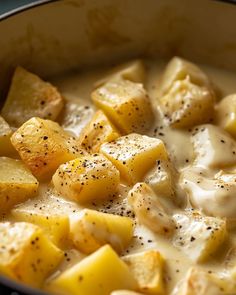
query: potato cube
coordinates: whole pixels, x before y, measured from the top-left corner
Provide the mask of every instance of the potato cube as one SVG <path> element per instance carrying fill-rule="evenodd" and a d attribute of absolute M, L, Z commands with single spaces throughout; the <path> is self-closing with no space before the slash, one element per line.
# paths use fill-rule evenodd
<path fill-rule="evenodd" d="M 211 88 L 211 83 L 209 79 L 205 73 L 196 65 L 195 64 L 183 59 L 179 57 L 173 57 L 169 62 L 167 65 L 164 73 L 161 80 L 161 84 L 159 85 L 160 91 L 162 95 L 166 94 L 170 89 L 175 81 L 180 80 L 184 80 L 188 77 L 191 82 L 199 86 L 203 86 Z"/>
<path fill-rule="evenodd" d="M 195 85 L 190 82 L 188 77 L 184 80 L 180 81 L 175 81 L 172 85 L 168 93 L 160 98 L 160 102 L 162 110 L 170 125 L 174 127 L 180 128 L 191 127 L 199 124 L 208 122 L 213 119 L 214 107 L 214 95 L 206 88 Z"/>
<path fill-rule="evenodd" d="M 69 233 L 69 219 L 68 215 L 64 214 L 64 215 L 55 214 L 52 209 L 46 213 L 45 211 L 41 210 L 35 206 L 30 206 L 29 207 L 27 203 L 23 203 L 11 211 L 11 214 L 16 221 L 23 221 L 32 223 L 37 225 L 43 229 L 46 235 L 53 243 L 59 247 L 63 247 L 68 239 Z"/>
<path fill-rule="evenodd" d="M 124 217 L 112 214 L 102 213 L 95 210 L 83 209 L 77 218 L 72 221 L 71 228 L 71 236 L 75 246 L 81 251 L 85 253 L 91 253 L 95 251 L 102 246 L 106 244 L 110 244 L 117 252 L 122 252 L 129 244 L 133 236 L 133 224 L 131 219 L 127 217 Z"/>
<path fill-rule="evenodd" d="M 169 215 L 167 214 L 165 209 L 151 188 L 145 183 L 138 183 L 128 192 L 128 201 L 134 211 L 139 223 L 144 224 L 153 231 L 157 233 L 166 235 L 172 233 L 175 228 L 175 224 Z"/>
<path fill-rule="evenodd" d="M 203 216 L 199 212 L 191 211 L 186 214 L 176 214 L 172 217 L 176 221 L 177 229 L 174 244 L 177 248 L 181 249 L 187 256 L 194 261 L 201 262 L 206 260 L 214 254 L 214 253 L 220 246 L 225 240 L 227 232 L 226 229 L 226 221 L 222 219 L 214 217 Z"/>
<path fill-rule="evenodd" d="M 133 132 L 143 133 L 148 130 L 153 122 L 154 118 L 151 102 L 142 84 L 136 83 L 126 80 L 120 80 L 122 81 L 112 82 L 108 83 L 101 87 L 95 90 L 92 94 L 92 99 L 96 106 L 103 111 L 115 126 L 122 132 L 126 134 Z"/>
<path fill-rule="evenodd" d="M 89 152 L 98 152 L 100 147 L 103 143 L 112 141 L 120 137 L 120 135 L 116 129 L 106 116 L 102 111 L 97 111 L 91 120 L 86 126 L 83 130 L 79 138 L 79 144 L 85 149 Z"/>
<path fill-rule="evenodd" d="M 15 223 L 4 222 L 0 224 L 0 273 L 7 275 L 23 283 L 36 287 L 40 287 L 45 279 L 55 268 L 59 263 L 63 257 L 63 252 L 51 243 L 45 236 L 40 228 L 32 224 L 23 222 Z"/>
<path fill-rule="evenodd" d="M 32 118 L 21 126 L 11 137 L 12 144 L 19 153 L 22 159 L 36 177 L 43 180 L 51 177 L 60 164 L 66 162 L 86 153 L 86 152 L 80 149 L 74 138 L 70 136 L 55 122 L 38 118 Z"/>
<path fill-rule="evenodd" d="M 7 121 L 13 126 L 18 127 L 28 120 L 33 117 L 39 117 L 41 118 L 55 120 L 59 114 L 63 107 L 63 100 L 60 94 L 55 87 L 48 83 L 42 80 L 37 76 L 29 72 L 21 67 L 17 67 L 14 73 L 7 99 L 2 110 L 2 114 Z"/>
<path fill-rule="evenodd" d="M 111 292 L 118 289 L 129 289 L 134 290 L 138 286 L 128 267 L 118 256 L 115 252 L 109 245 L 106 245 L 70 268 L 61 274 L 55 279 L 48 284 L 47 290 L 55 294 L 69 295 L 75 295 L 79 294 L 88 295 L 110 295 Z"/>
<path fill-rule="evenodd" d="M 13 132 L 9 125 L 8 124 L 4 119 L 4 118 L 0 116 L 0 156 L 7 156 L 16 153 L 16 152 L 11 143 L 10 138 Z"/>
<path fill-rule="evenodd" d="M 220 101 L 216 107 L 216 123 L 229 133 L 235 138 L 236 136 L 236 94 L 233 94 L 226 97 Z"/>
<path fill-rule="evenodd" d="M 129 266 L 131 272 L 138 283 L 138 287 L 141 292 L 145 292 L 145 294 L 164 294 L 163 268 L 164 259 L 158 251 L 154 250 L 149 250 L 147 251 L 122 257 L 123 261 Z"/>
<path fill-rule="evenodd" d="M 236 162 L 236 143 L 234 139 L 220 128 L 216 126 L 209 124 L 201 125 L 193 130 L 192 140 L 194 148 L 194 151 L 196 155 L 195 161 L 195 165 L 200 166 L 207 168 L 221 168 L 229 166 L 233 166 Z"/>
<path fill-rule="evenodd" d="M 115 81 L 122 79 L 127 80 L 138 83 L 143 83 L 145 79 L 146 71 L 144 64 L 142 60 L 137 59 L 137 60 L 132 61 L 116 66 L 109 72 L 107 76 L 95 82 L 95 88 L 99 87 L 108 82 Z"/>
<path fill-rule="evenodd" d="M 0 157 L 0 213 L 5 212 L 12 208 L 15 205 L 27 199 L 32 197 L 36 194 L 38 187 L 38 182 L 21 160 L 18 160 L 5 157 Z"/>
<path fill-rule="evenodd" d="M 219 295 L 228 294 L 230 293 L 225 293 L 223 288 L 222 287 L 221 278 L 219 278 L 215 275 L 211 274 L 204 270 L 200 268 L 192 267 L 187 273 L 187 274 L 180 286 L 175 294 L 178 295 Z"/>
<path fill-rule="evenodd" d="M 94 200 L 106 199 L 110 197 L 115 193 L 117 188 L 119 184 L 120 178 L 119 172 L 112 163 L 108 160 L 102 155 L 96 154 L 91 154 L 93 155 L 84 156 L 68 162 L 60 166 L 53 176 L 52 180 L 56 190 L 64 196 L 70 199 L 80 202 L 88 202 Z"/>
<path fill-rule="evenodd" d="M 110 143 L 106 143 L 101 146 L 100 151 L 102 153 L 115 165 L 120 172 L 122 177 L 129 183 L 133 184 L 141 180 L 148 170 L 152 168 L 155 164 L 157 160 L 167 160 L 168 156 L 164 143 L 159 139 L 141 135 L 139 134 L 129 134 L 129 135 L 121 137 L 114 141 Z"/>
<path fill-rule="evenodd" d="M 116 290 L 118 291 L 114 291 L 109 295 L 143 295 L 143 294 L 128 290 Z"/>

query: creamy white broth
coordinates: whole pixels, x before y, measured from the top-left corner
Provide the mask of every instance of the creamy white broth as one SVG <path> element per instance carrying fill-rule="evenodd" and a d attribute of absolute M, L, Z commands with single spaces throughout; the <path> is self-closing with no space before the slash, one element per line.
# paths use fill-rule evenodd
<path fill-rule="evenodd" d="M 156 121 L 148 134 L 150 136 L 160 138 L 166 145 L 172 162 L 180 174 L 189 166 L 193 163 L 195 157 L 192 143 L 190 139 L 190 132 L 187 130 L 175 129 L 166 125 L 160 111 L 157 107 L 158 91 L 158 86 L 160 82 L 160 78 L 166 64 L 166 62 L 158 60 L 146 60 L 147 72 L 147 78 L 145 82 L 145 86 L 152 100 L 153 108 L 156 108 Z M 122 254 L 123 255 L 134 253 L 149 249 L 158 249 L 165 259 L 164 279 L 166 284 L 167 294 L 171 294 L 175 287 L 183 278 L 190 267 L 197 264 L 190 259 L 185 253 L 173 246 L 172 237 L 166 238 L 162 236 L 155 234 L 143 225 L 140 225 L 136 222 L 134 237 L 130 245 Z M 75 130 L 71 129 L 70 131 L 75 133 L 80 131 L 86 124 L 95 111 L 95 107 L 91 104 L 90 95 L 96 81 L 107 75 L 108 69 L 94 69 L 87 72 L 81 72 L 68 74 L 56 78 L 51 82 L 57 86 L 60 91 L 67 101 L 78 104 L 85 107 L 84 111 L 88 116 L 81 116 L 80 129 Z M 38 207 L 44 207 L 46 212 L 49 207 L 51 212 L 56 212 L 60 214 L 69 214 L 71 219 L 84 207 L 64 199 L 53 191 L 50 184 L 42 184 L 37 197 L 27 201 L 21 206 Z M 212 258 L 199 265 L 210 272 L 217 272 L 223 277 L 227 276 L 229 269 L 226 258 L 229 257 L 236 245 L 236 231 L 232 229 L 228 240 Z M 236 92 L 236 73 L 203 65 L 200 66 L 219 89 L 222 97 L 229 94 Z M 119 192 L 114 200 L 100 203 L 91 204 L 90 208 L 104 212 L 117 214 L 132 217 L 133 213 L 127 204 L 126 199 L 127 194 L 130 188 L 125 184 L 121 184 Z M 66 269 L 82 259 L 84 255 L 75 250 L 71 245 L 67 245 L 65 257 L 63 262 L 51 277 L 53 278 Z M 177 206 L 170 200 L 162 200 L 169 209 L 171 215 L 183 211 L 185 206 L 190 206 L 187 193 L 180 189 L 178 195 L 181 195 L 182 201 L 182 208 Z M 4 220 L 14 220 L 13 216 L 9 215 Z M 207 172 L 212 175 L 217 171 L 213 170 Z M 63 122 L 63 116 L 60 120 Z M 201 189 L 204 190 L 204 184 Z M 208 185 L 205 189 L 209 189 Z"/>

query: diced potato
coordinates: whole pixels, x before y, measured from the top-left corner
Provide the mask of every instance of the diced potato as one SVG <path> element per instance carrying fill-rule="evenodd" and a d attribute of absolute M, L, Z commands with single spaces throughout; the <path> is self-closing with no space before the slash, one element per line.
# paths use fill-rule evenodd
<path fill-rule="evenodd" d="M 133 292 L 135 291 L 125 290 L 116 290 L 118 291 L 114 291 L 109 295 L 143 295 L 141 293 Z"/>
<path fill-rule="evenodd" d="M 60 164 L 66 162 L 86 153 L 79 147 L 74 138 L 70 136 L 55 122 L 38 118 L 32 118 L 21 126 L 11 137 L 11 142 L 20 155 L 22 159 L 36 177 L 43 180 L 49 178 L 53 174 Z"/>
<path fill-rule="evenodd" d="M 160 253 L 155 250 L 150 250 L 143 252 L 125 256 L 121 259 L 128 265 L 134 277 L 138 283 L 139 291 L 144 292 L 147 294 L 164 294 L 163 268 L 164 260 Z"/>
<path fill-rule="evenodd" d="M 214 107 L 214 102 L 215 98 L 211 91 L 206 88 L 197 86 L 197 85 L 191 83 L 187 77 L 185 80 L 177 81 L 173 83 L 168 93 L 160 98 L 159 101 L 163 112 L 170 125 L 174 127 L 181 128 L 191 127 L 199 124 L 208 122 L 213 119 Z"/>
<path fill-rule="evenodd" d="M 138 183 L 128 192 L 128 202 L 132 207 L 139 222 L 140 223 L 145 225 L 152 230 L 157 233 L 162 234 L 167 234 L 172 233 L 175 228 L 175 224 L 171 218 L 166 212 L 164 208 L 158 198 L 150 187 L 145 183 Z"/>
<path fill-rule="evenodd" d="M 124 217 L 112 214 L 102 213 L 95 210 L 83 209 L 77 218 L 72 221 L 71 228 L 71 237 L 74 244 L 79 250 L 85 253 L 91 253 L 95 251 L 102 246 L 106 244 L 110 244 L 118 253 L 122 252 L 129 244 L 133 236 L 133 224 L 131 219 L 127 217 Z"/>
<path fill-rule="evenodd" d="M 205 73 L 196 65 L 195 64 L 183 59 L 179 57 L 173 57 L 169 62 L 167 65 L 164 73 L 161 80 L 161 84 L 159 85 L 160 91 L 162 95 L 166 94 L 170 89 L 175 81 L 180 80 L 184 80 L 188 77 L 191 82 L 191 83 L 195 84 L 199 86 L 203 86 L 211 88 L 211 83 L 209 79 Z"/>
<path fill-rule="evenodd" d="M 121 137 L 114 141 L 110 143 L 106 143 L 101 146 L 100 151 L 102 153 L 115 165 L 120 172 L 122 177 L 127 181 L 132 184 L 136 183 L 138 181 L 142 180 L 143 177 L 147 172 L 150 169 L 154 166 L 157 160 L 167 160 L 168 156 L 164 143 L 159 139 L 141 135 L 139 134 L 129 134 L 129 135 Z"/>
<path fill-rule="evenodd" d="M 113 196 L 119 184 L 120 178 L 119 172 L 112 163 L 108 160 L 102 155 L 98 154 L 93 154 L 88 156 L 84 156 L 68 162 L 60 166 L 53 176 L 52 180 L 55 187 L 57 191 L 67 198 L 80 202 L 88 202 L 94 200 L 106 199 Z"/>
<path fill-rule="evenodd" d="M 72 132 L 77 136 L 79 136 L 82 130 L 89 122 L 92 118 L 94 114 L 94 110 L 92 106 L 86 105 L 82 105 L 74 101 L 66 100 L 66 102 L 61 115 L 60 121 L 62 128 L 70 132 Z"/>
<path fill-rule="evenodd" d="M 147 131 L 150 127 L 153 122 L 154 118 L 151 102 L 142 84 L 136 83 L 126 80 L 120 80 L 122 81 L 112 82 L 108 83 L 101 87 L 95 90 L 92 94 L 92 99 L 96 106 L 103 111 L 115 126 L 122 132 L 126 134 L 133 132 L 141 133 Z"/>
<path fill-rule="evenodd" d="M 17 67 L 15 71 L 7 98 L 7 99 L 2 110 L 2 114 L 7 121 L 12 125 L 18 127 L 28 120 L 33 117 L 42 117 L 40 118 L 55 120 L 59 114 L 63 107 L 63 100 L 60 94 L 54 86 L 49 83 L 45 82 L 35 75 L 29 72 L 21 67 Z"/>
<path fill-rule="evenodd" d="M 145 177 L 144 181 L 154 190 L 156 194 L 160 194 L 161 196 L 172 197 L 175 195 L 173 179 L 173 175 L 172 174 L 174 173 L 173 168 L 170 161 L 169 160 L 165 161 L 159 160 L 156 163 L 155 167 L 150 171 L 148 173 Z"/>
<path fill-rule="evenodd" d="M 216 107 L 216 123 L 229 133 L 234 137 L 236 137 L 236 94 L 233 94 L 226 97 L 220 101 Z"/>
<path fill-rule="evenodd" d="M 138 286 L 127 265 L 122 261 L 111 247 L 106 245 L 101 248 L 64 272 L 48 284 L 47 290 L 55 294 L 66 295 L 75 295 L 79 294 L 88 295 L 109 295 L 112 291 L 120 289 L 129 289 L 134 290 Z"/>
<path fill-rule="evenodd" d="M 0 213 L 5 212 L 12 208 L 15 205 L 27 199 L 32 197 L 36 194 L 38 187 L 38 182 L 21 160 L 18 160 L 5 157 L 0 157 Z"/>
<path fill-rule="evenodd" d="M 221 168 L 229 166 L 233 166 L 236 162 L 236 141 L 232 138 L 225 132 L 220 128 L 216 126 L 209 124 L 201 125 L 194 129 L 192 139 L 195 155 L 196 153 L 195 165 L 204 167 L 209 168 Z"/>
<path fill-rule="evenodd" d="M 5 223 L 0 223 L 0 273 L 7 275 L 17 280 L 35 287 L 40 287 L 45 279 L 55 268 L 59 263 L 63 257 L 63 252 L 51 243 L 44 235 L 40 228 L 32 224 L 23 222 L 15 223 L 3 222 Z"/>
<path fill-rule="evenodd" d="M 16 221 L 23 221 L 32 223 L 37 225 L 41 227 L 44 231 L 47 236 L 53 243 L 59 247 L 63 247 L 68 238 L 69 234 L 69 219 L 68 215 L 64 214 L 65 215 L 54 214 L 53 210 L 46 212 L 36 207 L 28 207 L 25 203 L 18 206 L 10 212 Z"/>
<path fill-rule="evenodd" d="M 146 71 L 144 64 L 142 60 L 137 59 L 133 61 L 122 64 L 113 68 L 107 76 L 97 81 L 96 82 L 94 86 L 95 86 L 95 88 L 99 87 L 108 82 L 115 81 L 122 79 L 127 80 L 138 83 L 143 83 L 145 79 Z"/>
<path fill-rule="evenodd" d="M 195 211 L 191 211 L 186 214 L 175 214 L 173 217 L 177 225 L 177 229 L 174 244 L 177 248 L 181 249 L 187 256 L 194 261 L 202 262 L 206 260 L 213 255 L 220 246 L 225 240 L 227 232 L 226 229 L 226 224 L 225 220 L 218 218 L 214 217 L 202 216 L 199 212 Z"/>
<path fill-rule="evenodd" d="M 8 124 L 4 119 L 4 118 L 0 116 L 0 156 L 7 156 L 15 153 L 16 152 L 11 143 L 10 138 L 13 132 L 9 125 Z"/>
<path fill-rule="evenodd" d="M 214 274 L 210 274 L 206 271 L 199 268 L 194 268 L 193 266 L 188 272 L 178 291 L 174 294 L 179 295 L 221 295 L 226 294 L 222 288 L 220 280 L 220 278 L 217 278 Z"/>
<path fill-rule="evenodd" d="M 120 134 L 102 111 L 97 111 L 91 120 L 86 126 L 83 130 L 79 138 L 79 144 L 85 149 L 89 152 L 98 152 L 100 147 L 103 143 L 112 141 L 120 137 Z"/>

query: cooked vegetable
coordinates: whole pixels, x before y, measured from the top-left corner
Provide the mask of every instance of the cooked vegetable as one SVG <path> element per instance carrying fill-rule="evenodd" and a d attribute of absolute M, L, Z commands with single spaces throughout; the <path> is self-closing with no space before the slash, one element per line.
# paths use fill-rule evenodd
<path fill-rule="evenodd" d="M 4 118 L 0 116 L 0 156 L 8 156 L 15 153 L 15 151 L 11 143 L 10 138 L 13 132 L 9 125 L 8 124 L 4 119 Z"/>

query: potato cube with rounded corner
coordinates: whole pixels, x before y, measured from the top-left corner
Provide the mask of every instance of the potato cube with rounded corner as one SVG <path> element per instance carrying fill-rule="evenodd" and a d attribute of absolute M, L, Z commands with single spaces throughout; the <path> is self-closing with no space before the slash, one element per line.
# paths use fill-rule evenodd
<path fill-rule="evenodd" d="M 71 238 L 76 248 L 82 252 L 89 254 L 95 251 L 102 246 L 106 244 L 110 244 L 118 253 L 122 253 L 129 244 L 133 236 L 133 223 L 130 218 L 96 211 L 97 210 L 83 209 L 78 216 L 71 221 Z"/>
<path fill-rule="evenodd" d="M 5 157 L 0 157 L 0 213 L 6 212 L 12 208 L 15 205 L 26 200 L 27 199 L 32 197 L 36 195 L 38 187 L 38 183 L 37 179 L 33 176 L 29 170 L 22 161 Z"/>
<path fill-rule="evenodd" d="M 41 180 L 45 180 L 51 177 L 60 164 L 61 164 L 87 153 L 79 147 L 76 141 L 76 139 L 67 134 L 57 123 L 50 120 L 45 120 L 38 118 L 32 118 L 23 124 L 11 137 L 11 142 L 20 155 L 22 159 L 36 177 Z"/>
<path fill-rule="evenodd" d="M 28 71 L 21 67 L 17 67 L 14 73 L 11 84 L 6 101 L 4 105 L 2 110 L 2 114 L 7 121 L 13 126 L 18 127 L 28 120 L 33 117 L 39 117 L 44 119 L 48 119 L 55 120 L 59 114 L 63 107 L 63 100 L 60 94 L 56 88 L 49 83 L 44 81 L 34 74 Z"/>
<path fill-rule="evenodd" d="M 101 145 L 106 142 L 110 142 L 120 137 L 120 135 L 118 131 L 103 112 L 100 110 L 96 112 L 91 120 L 85 127 L 82 131 L 79 138 L 78 142 L 86 151 L 95 153 L 98 152 Z"/>
<path fill-rule="evenodd" d="M 52 181 L 54 185 L 56 190 L 65 197 L 72 200 L 77 201 L 81 203 L 89 202 L 95 200 L 106 199 L 113 196 L 116 191 L 120 181 L 120 176 L 119 172 L 116 168 L 107 158 L 100 154 L 91 154 L 93 155 L 84 156 L 68 162 L 60 166 L 52 177 Z"/>
<path fill-rule="evenodd" d="M 41 287 L 44 281 L 52 272 L 57 266 L 63 258 L 63 252 L 47 239 L 40 228 L 30 223 L 20 222 L 13 223 L 3 222 L 0 225 L 0 273 L 8 276 L 16 280 L 34 287 Z"/>
<path fill-rule="evenodd" d="M 13 132 L 11 128 L 8 123 L 4 120 L 4 118 L 0 116 L 0 156 L 8 156 L 16 153 L 16 152 L 11 143 L 10 138 Z"/>
<path fill-rule="evenodd" d="M 215 253 L 226 239 L 227 232 L 226 227 L 226 220 L 215 217 L 206 216 L 202 215 L 197 211 L 191 210 L 185 214 L 174 214 L 173 218 L 175 221 L 177 230 L 174 239 L 174 245 L 185 253 L 190 259 L 194 261 L 201 262 L 205 261 Z"/>
<path fill-rule="evenodd" d="M 138 59 L 136 60 L 130 61 L 114 67 L 111 71 L 109 71 L 108 75 L 101 79 L 95 82 L 94 87 L 96 88 L 101 86 L 108 82 L 115 81 L 122 79 L 127 80 L 138 83 L 143 83 L 145 79 L 146 71 L 145 66 L 142 60 Z"/>
<path fill-rule="evenodd" d="M 172 85 L 168 93 L 160 98 L 159 100 L 161 108 L 167 120 L 169 125 L 178 128 L 188 128 L 200 124 L 209 122 L 213 119 L 215 98 L 213 94 L 207 88 L 201 87 L 191 83 L 187 77 L 185 80 L 175 81 Z"/>
<path fill-rule="evenodd" d="M 155 194 L 153 190 L 145 183 L 138 183 L 128 192 L 128 201 L 134 211 L 139 223 L 146 225 L 150 229 L 155 232 L 159 234 L 167 235 L 172 234 L 175 228 L 175 224 L 172 219 L 167 213 L 165 209 L 158 198 Z"/>
<path fill-rule="evenodd" d="M 121 137 L 114 141 L 110 143 L 106 143 L 101 146 L 100 151 L 103 154 L 115 165 L 120 172 L 123 179 L 127 181 L 130 185 L 142 180 L 142 179 L 149 169 L 153 168 L 157 160 L 167 160 L 168 156 L 164 143 L 159 139 L 133 133 L 126 136 Z"/>
<path fill-rule="evenodd" d="M 163 275 L 164 259 L 158 251 L 154 250 L 150 250 L 142 252 L 125 256 L 122 257 L 122 260 L 128 265 L 131 272 L 138 283 L 138 287 L 139 291 L 144 292 L 147 294 L 165 294 Z"/>
<path fill-rule="evenodd" d="M 134 290 L 137 288 L 137 284 L 128 267 L 119 257 L 116 253 L 109 245 L 106 245 L 101 248 L 81 261 L 62 273 L 56 278 L 50 282 L 48 284 L 46 289 L 54 294 L 67 295 L 75 295 L 79 294 L 84 295 L 109 295 L 112 291 L 120 289 L 127 289 Z"/>
<path fill-rule="evenodd" d="M 19 205 L 15 208 L 11 210 L 11 216 L 13 216 L 14 220 L 20 222 L 29 222 L 39 226 L 41 228 L 42 228 L 46 236 L 58 247 L 62 248 L 68 240 L 69 236 L 69 226 L 70 228 L 69 220 L 69 216 L 65 214 L 64 215 L 54 214 L 53 208 L 51 212 L 48 211 L 47 213 L 35 206 L 27 206 L 27 202 Z"/>
<path fill-rule="evenodd" d="M 205 73 L 195 64 L 188 61 L 182 58 L 175 56 L 169 62 L 166 67 L 159 86 L 161 95 L 168 93 L 174 82 L 178 80 L 184 80 L 188 77 L 191 82 L 192 83 L 201 86 L 207 87 L 211 90 L 212 85 L 209 79 Z"/>
<path fill-rule="evenodd" d="M 119 130 L 125 134 L 133 132 L 143 133 L 147 131 L 151 126 L 154 120 L 154 116 L 150 99 L 147 94 L 142 84 L 133 82 L 126 80 L 120 80 L 122 81 L 110 82 L 106 84 L 92 92 L 92 99 L 95 105 L 104 112 L 111 121 Z"/>

